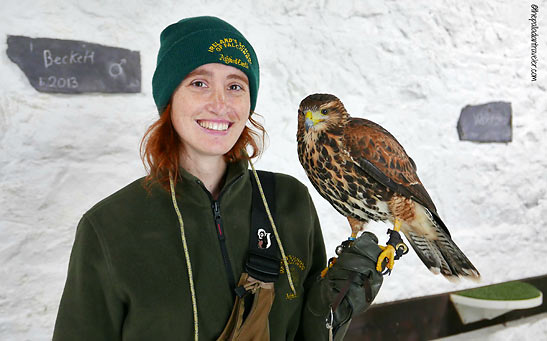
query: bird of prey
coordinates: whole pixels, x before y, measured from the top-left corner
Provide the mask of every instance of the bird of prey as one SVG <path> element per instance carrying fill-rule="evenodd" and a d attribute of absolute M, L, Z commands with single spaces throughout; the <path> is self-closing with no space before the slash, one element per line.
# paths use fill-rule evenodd
<path fill-rule="evenodd" d="M 299 159 L 311 182 L 316 189 L 336 210 L 347 218 L 352 230 L 352 237 L 362 230 L 370 220 L 394 223 L 394 231 L 402 231 L 417 254 L 430 271 L 436 274 L 440 273 L 450 280 L 465 277 L 477 280 L 480 276 L 478 271 L 453 241 L 447 228 L 439 216 L 435 206 L 416 173 L 416 165 L 396 139 L 389 132 L 379 125 L 369 120 L 350 117 L 341 101 L 332 94 L 313 94 L 302 100 L 298 112 L 298 125 L 297 138 Z M 394 246 L 387 245 L 378 259 L 377 270 L 381 271 L 383 262 L 387 258 L 389 272 L 393 268 Z"/>

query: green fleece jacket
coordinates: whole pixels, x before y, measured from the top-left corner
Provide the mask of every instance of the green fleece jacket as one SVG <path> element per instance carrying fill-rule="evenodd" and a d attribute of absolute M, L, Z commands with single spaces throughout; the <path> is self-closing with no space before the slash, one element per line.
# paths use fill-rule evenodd
<path fill-rule="evenodd" d="M 168 192 L 158 186 L 153 186 L 149 194 L 143 186 L 143 179 L 139 179 L 98 203 L 84 215 L 78 226 L 69 265 L 67 280 L 59 308 L 53 340 L 189 340 L 193 338 L 193 323 L 190 290 L 178 219 Z M 316 212 L 306 187 L 294 178 L 281 174 L 275 174 L 276 223 L 296 289 L 296 295 L 292 294 L 284 269 L 275 285 L 275 299 L 269 317 L 271 340 L 316 340 L 327 338 L 324 316 L 314 316 L 305 306 L 311 287 L 317 285 L 317 276 L 326 264 L 325 248 Z M 184 171 L 176 187 L 178 203 L 183 218 L 195 282 L 198 311 L 200 340 L 215 340 L 221 333 L 230 315 L 234 301 L 219 245 L 212 206 L 214 201 L 201 182 L 189 173 Z M 228 166 L 225 183 L 218 201 L 229 256 L 236 282 L 243 270 L 249 243 L 252 189 L 246 161 Z"/>

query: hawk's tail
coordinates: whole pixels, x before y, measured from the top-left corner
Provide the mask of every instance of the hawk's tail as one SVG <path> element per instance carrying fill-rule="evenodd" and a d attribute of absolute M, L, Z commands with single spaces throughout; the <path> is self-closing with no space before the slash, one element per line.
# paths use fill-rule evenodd
<path fill-rule="evenodd" d="M 423 235 L 410 230 L 404 229 L 405 235 L 415 251 L 426 266 L 435 274 L 441 273 L 445 277 L 450 280 L 456 280 L 460 277 L 464 277 L 475 280 L 480 278 L 479 272 L 454 242 L 451 238 L 446 227 L 442 221 L 435 213 L 431 213 L 420 205 L 416 205 L 421 207 L 427 216 L 430 225 L 428 231 L 433 232 L 427 235 Z"/>

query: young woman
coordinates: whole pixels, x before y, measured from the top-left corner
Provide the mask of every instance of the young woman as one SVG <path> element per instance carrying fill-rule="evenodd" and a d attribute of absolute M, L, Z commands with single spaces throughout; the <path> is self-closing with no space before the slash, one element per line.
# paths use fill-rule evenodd
<path fill-rule="evenodd" d="M 366 310 L 379 289 L 383 278 L 375 269 L 375 260 L 380 252 L 373 234 L 363 234 L 340 258 L 324 277 L 319 276 L 326 265 L 324 245 L 317 215 L 306 187 L 289 175 L 273 174 L 273 192 L 258 196 L 260 179 L 248 170 L 249 160 L 260 153 L 259 142 L 263 128 L 252 119 L 259 85 L 259 64 L 253 48 L 241 33 L 228 23 L 213 17 L 197 17 L 182 20 L 167 27 L 161 34 L 161 44 L 153 81 L 153 94 L 161 117 L 148 130 L 141 146 L 144 159 L 149 169 L 149 175 L 136 181 L 98 203 L 85 214 L 79 223 L 70 260 L 67 279 L 56 322 L 53 340 L 185 340 L 192 339 L 319 340 L 327 337 L 326 318 L 330 321 L 337 338 L 342 337 L 352 315 Z M 267 249 L 277 244 L 274 280 L 258 280 L 249 275 L 250 241 L 254 241 L 252 196 L 268 199 L 274 216 L 258 234 L 257 249 Z"/>

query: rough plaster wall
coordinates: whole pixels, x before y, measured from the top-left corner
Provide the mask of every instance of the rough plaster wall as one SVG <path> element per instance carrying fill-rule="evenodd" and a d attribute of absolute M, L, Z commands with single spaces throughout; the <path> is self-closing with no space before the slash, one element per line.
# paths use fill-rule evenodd
<path fill-rule="evenodd" d="M 530 81 L 530 3 L 523 1 L 327 1 L 155 1 L 44 1 L 4 0 L 0 6 L 0 50 L 5 51 L 7 34 L 80 40 L 141 51 L 143 89 L 141 94 L 113 95 L 57 95 L 37 93 L 29 84 L 22 71 L 1 52 L 0 67 L 3 83 L 0 93 L 0 295 L 0 340 L 41 340 L 50 339 L 77 222 L 83 213 L 99 200 L 145 173 L 138 157 L 138 145 L 146 127 L 157 117 L 151 94 L 151 83 L 161 28 L 186 16 L 217 15 L 237 26 L 253 44 L 261 62 L 261 83 L 257 111 L 263 115 L 270 143 L 257 167 L 291 174 L 309 186 L 320 217 L 329 254 L 349 233 L 348 225 L 312 187 L 296 159 L 296 110 L 301 99 L 312 92 L 329 92 L 341 97 L 351 115 L 371 119 L 391 131 L 416 161 L 421 178 L 455 240 L 480 271 L 486 284 L 545 274 L 544 249 L 547 239 L 541 222 L 547 214 L 547 169 L 546 77 L 547 43 L 546 1 L 538 1 L 540 34 L 538 82 Z M 458 141 L 456 124 L 462 106 L 501 100 L 513 103 L 513 142 L 506 144 L 480 144 Z M 397 263 L 393 274 L 385 282 L 376 302 L 383 302 L 477 286 L 468 280 L 455 284 L 430 274 L 413 252 Z M 385 242 L 386 224 L 372 224 L 372 230 Z M 531 334 L 546 333 L 546 323 L 535 322 Z"/>

